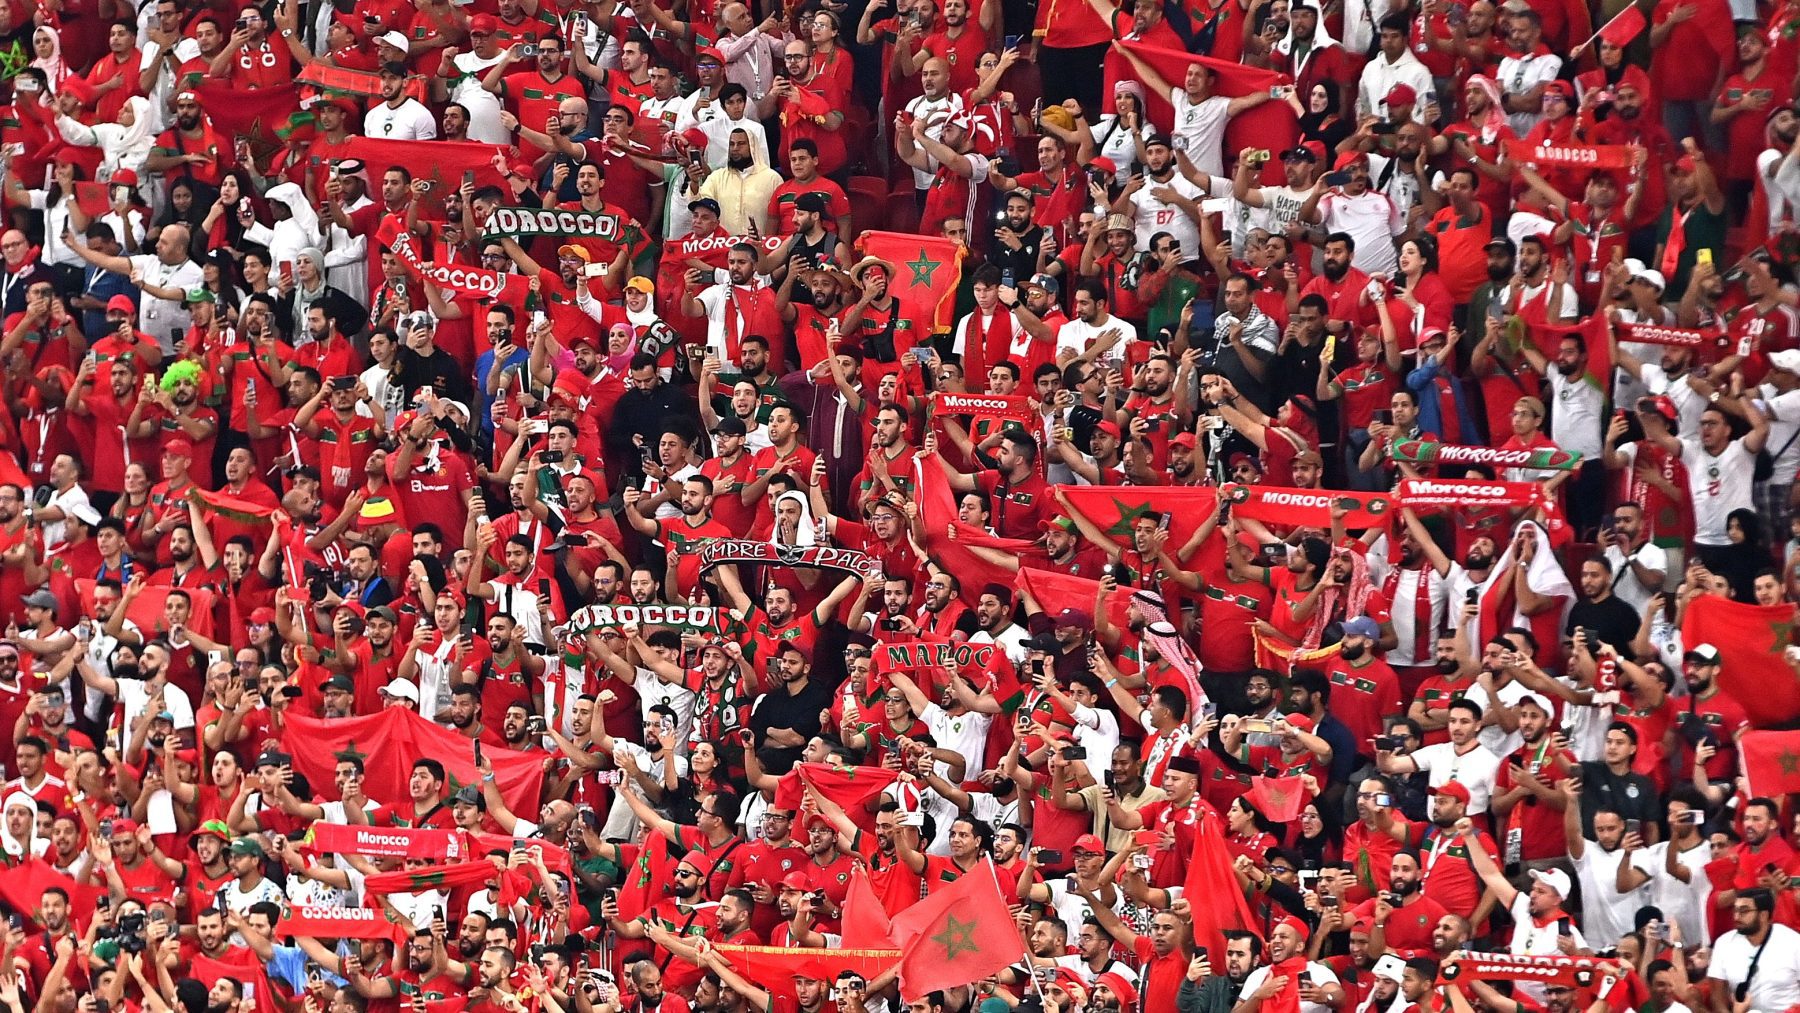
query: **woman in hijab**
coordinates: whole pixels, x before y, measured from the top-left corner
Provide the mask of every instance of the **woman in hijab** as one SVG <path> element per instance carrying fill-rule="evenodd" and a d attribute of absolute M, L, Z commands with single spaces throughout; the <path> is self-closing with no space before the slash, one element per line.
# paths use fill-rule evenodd
<path fill-rule="evenodd" d="M 1336 152 L 1339 143 L 1353 133 L 1353 126 L 1340 115 L 1341 90 L 1322 83 L 1311 85 L 1303 97 L 1290 87 L 1285 94 L 1286 100 L 1298 115 L 1301 141 L 1317 141 L 1323 144 L 1328 153 Z"/>
<path fill-rule="evenodd" d="M 39 25 L 33 33 L 32 42 L 34 57 L 30 65 L 44 72 L 49 88 L 54 92 L 72 73 L 63 59 L 61 37 L 58 31 L 47 25 Z"/>
<path fill-rule="evenodd" d="M 153 143 L 148 100 L 141 96 L 132 96 L 126 100 L 116 122 L 85 125 L 67 115 L 57 114 L 55 123 L 64 140 L 74 146 L 101 148 L 102 157 L 97 179 L 108 180 L 121 170 L 129 170 L 134 176 L 142 172 Z"/>

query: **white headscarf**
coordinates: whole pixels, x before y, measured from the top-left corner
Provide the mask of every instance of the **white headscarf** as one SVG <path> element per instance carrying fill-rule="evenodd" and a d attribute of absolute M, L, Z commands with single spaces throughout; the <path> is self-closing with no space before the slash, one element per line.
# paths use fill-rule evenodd
<path fill-rule="evenodd" d="M 808 547 L 815 545 L 817 541 L 816 527 L 810 509 L 810 505 L 807 495 L 791 490 L 777 497 L 774 506 L 778 509 L 782 503 L 791 499 L 799 504 L 800 510 L 795 546 Z M 780 519 L 776 523 L 776 527 L 772 533 L 771 541 L 777 541 Z"/>
<path fill-rule="evenodd" d="M 124 168 L 141 174 L 154 140 L 148 100 L 141 96 L 132 96 L 126 100 L 124 108 L 132 113 L 132 124 L 126 125 L 121 122 L 100 123 L 89 126 L 66 116 L 58 115 L 56 121 L 59 131 L 69 144 L 102 148 L 102 160 L 98 175 L 102 180 L 110 179 L 114 172 Z"/>
<path fill-rule="evenodd" d="M 1325 17 L 1320 0 L 1305 0 L 1296 6 L 1313 10 L 1316 15 L 1316 26 L 1312 35 L 1310 47 L 1302 64 L 1292 68 L 1293 75 L 1298 79 L 1304 68 L 1304 63 L 1310 61 L 1313 55 L 1322 50 L 1338 44 L 1330 35 L 1325 23 Z M 1289 56 L 1295 43 L 1292 21 L 1292 9 L 1290 9 L 1290 16 L 1287 34 L 1273 47 L 1274 51 L 1285 58 Z"/>
<path fill-rule="evenodd" d="M 22 790 L 17 790 L 6 797 L 4 806 L 0 808 L 0 846 L 7 855 L 20 859 L 42 855 L 47 849 L 48 841 L 39 839 L 36 834 L 36 804 L 32 797 Z M 22 808 L 30 814 L 27 836 L 22 840 L 13 836 L 4 816 L 15 808 Z"/>
<path fill-rule="evenodd" d="M 54 92 L 72 73 L 63 59 L 60 35 L 56 30 L 46 25 L 40 25 L 33 32 L 34 49 L 37 37 L 40 33 L 48 37 L 52 48 L 52 53 L 49 57 L 35 58 L 30 65 L 44 72 L 48 81 L 48 88 Z"/>

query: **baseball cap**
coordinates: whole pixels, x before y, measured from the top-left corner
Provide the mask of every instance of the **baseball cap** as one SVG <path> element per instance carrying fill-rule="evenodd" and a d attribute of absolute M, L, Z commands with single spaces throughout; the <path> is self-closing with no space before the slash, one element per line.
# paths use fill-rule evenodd
<path fill-rule="evenodd" d="M 451 796 L 451 802 L 474 806 L 480 806 L 483 800 L 480 790 L 474 785 L 462 785 Z"/>
<path fill-rule="evenodd" d="M 710 197 L 703 197 L 689 202 L 688 208 L 691 213 L 703 209 L 709 210 L 716 215 L 720 215 L 722 211 L 718 201 Z"/>
<path fill-rule="evenodd" d="M 714 430 L 715 435 L 736 436 L 747 436 L 747 427 L 743 420 L 734 416 L 721 418 Z"/>
<path fill-rule="evenodd" d="M 129 818 L 114 819 L 112 828 L 114 837 L 124 836 L 136 833 L 140 825 L 134 820 Z"/>
<path fill-rule="evenodd" d="M 1281 152 L 1280 157 L 1283 161 L 1305 161 L 1320 162 L 1325 160 L 1325 146 L 1319 141 L 1306 141 L 1294 147 Z"/>
<path fill-rule="evenodd" d="M 251 624 L 266 624 L 274 621 L 276 617 L 275 609 L 265 606 L 252 609 L 247 621 Z"/>
<path fill-rule="evenodd" d="M 1092 631 L 1094 621 L 1093 616 L 1085 610 L 1070 606 L 1062 609 L 1055 617 L 1054 625 L 1059 628 L 1073 628 Z"/>
<path fill-rule="evenodd" d="M 408 70 L 405 64 L 399 61 L 389 61 L 381 65 L 378 72 L 382 75 L 404 78 L 408 75 Z"/>
<path fill-rule="evenodd" d="M 322 691 L 336 691 L 348 693 L 355 693 L 355 682 L 347 675 L 339 673 L 328 677 L 321 685 Z"/>
<path fill-rule="evenodd" d="M 1471 794 L 1466 786 L 1452 780 L 1434 789 L 1433 794 L 1457 799 L 1466 805 L 1472 801 Z"/>
<path fill-rule="evenodd" d="M 1158 131 L 1151 134 L 1144 143 L 1145 148 L 1155 145 L 1160 145 L 1166 147 L 1173 147 L 1171 137 L 1166 132 Z"/>
<path fill-rule="evenodd" d="M 375 41 L 388 44 L 404 52 L 410 53 L 410 42 L 404 34 L 398 31 L 391 30 L 377 37 Z"/>
<path fill-rule="evenodd" d="M 260 754 L 253 765 L 253 769 L 268 766 L 280 767 L 291 765 L 291 757 L 284 753 L 271 750 Z"/>
<path fill-rule="evenodd" d="M 1684 660 L 1693 661 L 1708 665 L 1715 665 L 1721 663 L 1722 657 L 1718 649 L 1710 643 L 1702 643 L 1686 651 L 1684 655 Z"/>
<path fill-rule="evenodd" d="M 1191 450 L 1197 448 L 1197 438 L 1195 434 L 1191 432 L 1184 431 L 1171 438 L 1169 442 L 1170 447 L 1181 446 Z"/>
<path fill-rule="evenodd" d="M 397 678 L 392 680 L 378 691 L 380 695 L 391 698 L 407 699 L 415 703 L 419 702 L 419 692 L 414 683 L 407 679 Z"/>
<path fill-rule="evenodd" d="M 800 195 L 795 202 L 795 209 L 803 211 L 822 214 L 828 212 L 829 206 L 825 196 L 815 191 L 808 191 Z"/>
<path fill-rule="evenodd" d="M 468 32 L 472 35 L 492 35 L 498 30 L 498 20 L 492 15 L 483 13 L 477 14 L 470 18 Z"/>
<path fill-rule="evenodd" d="M 1373 639 L 1379 637 L 1379 626 L 1373 619 L 1367 616 L 1359 616 L 1346 621 L 1343 625 L 1343 632 L 1345 636 L 1359 636 Z"/>
<path fill-rule="evenodd" d="M 781 888 L 785 890 L 789 889 L 803 891 L 809 890 L 813 887 L 810 878 L 803 872 L 796 871 L 787 873 L 780 883 Z"/>
<path fill-rule="evenodd" d="M 1417 102 L 1417 91 L 1412 87 L 1404 83 L 1396 83 L 1389 91 L 1385 97 L 1385 102 L 1389 107 L 1411 105 Z"/>
<path fill-rule="evenodd" d="M 109 298 L 105 307 L 106 312 L 118 311 L 130 315 L 136 314 L 137 306 L 127 295 L 119 294 Z"/>
<path fill-rule="evenodd" d="M 566 257 L 579 260 L 585 263 L 591 261 L 591 255 L 587 248 L 576 244 L 565 244 L 558 247 L 557 251 L 558 257 Z"/>
<path fill-rule="evenodd" d="M 1343 171 L 1358 163 L 1366 165 L 1368 160 L 1366 154 L 1358 151 L 1348 151 L 1340 154 L 1333 164 L 1333 170 L 1338 171 Z"/>
<path fill-rule="evenodd" d="M 1032 275 L 1025 283 L 1027 287 L 1035 287 L 1044 291 L 1053 297 L 1059 294 L 1060 286 L 1058 279 L 1050 275 L 1041 273 Z"/>
<path fill-rule="evenodd" d="M 38 589 L 22 597 L 22 603 L 27 607 L 53 609 L 57 607 L 58 601 L 54 594 L 45 589 Z"/>
<path fill-rule="evenodd" d="M 1571 880 L 1567 873 L 1559 869 L 1549 869 L 1547 870 L 1531 870 L 1530 877 L 1534 880 L 1545 884 L 1563 898 L 1569 897 L 1571 892 Z"/>
<path fill-rule="evenodd" d="M 194 445 L 190 439 L 178 436 L 165 440 L 162 445 L 162 453 L 166 456 L 173 456 L 191 459 L 195 453 Z"/>
<path fill-rule="evenodd" d="M 624 287 L 628 290 L 635 290 L 645 295 L 653 295 L 655 288 L 654 282 L 646 276 L 636 275 L 627 280 Z"/>
<path fill-rule="evenodd" d="M 1800 373 L 1800 350 L 1788 349 L 1771 353 L 1768 358 L 1773 368 L 1793 373 Z"/>
<path fill-rule="evenodd" d="M 229 851 L 232 856 L 238 856 L 247 855 L 261 858 L 266 854 L 260 842 L 255 836 L 243 836 L 232 840 L 229 847 Z"/>
<path fill-rule="evenodd" d="M 1076 852 L 1085 852 L 1104 854 L 1107 849 L 1099 837 L 1091 833 L 1082 835 L 1074 841 L 1072 850 Z"/>
<path fill-rule="evenodd" d="M 1662 416 L 1668 421 L 1672 423 L 1678 419 L 1679 413 L 1674 401 L 1665 394 L 1640 398 L 1637 403 L 1637 409 L 1638 413 L 1653 412 Z"/>

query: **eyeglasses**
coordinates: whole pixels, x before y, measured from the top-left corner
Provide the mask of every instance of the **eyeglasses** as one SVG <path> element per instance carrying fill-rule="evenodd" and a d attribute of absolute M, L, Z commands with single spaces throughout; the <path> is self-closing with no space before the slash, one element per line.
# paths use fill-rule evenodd
<path fill-rule="evenodd" d="M 1268 872 L 1273 875 L 1284 875 L 1296 872 L 1294 868 L 1283 865 L 1273 865 L 1269 867 Z"/>

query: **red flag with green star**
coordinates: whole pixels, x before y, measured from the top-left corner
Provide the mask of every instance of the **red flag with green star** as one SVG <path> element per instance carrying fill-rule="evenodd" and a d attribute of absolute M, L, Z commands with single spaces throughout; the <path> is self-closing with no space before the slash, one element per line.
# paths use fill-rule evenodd
<path fill-rule="evenodd" d="M 950 239 L 869 230 L 861 234 L 855 243 L 858 251 L 886 262 L 893 268 L 887 293 L 898 299 L 901 318 L 896 324 L 895 348 L 899 350 L 918 344 L 931 334 L 948 332 L 953 328 L 955 295 L 960 275 L 960 262 L 967 251 Z"/>
<path fill-rule="evenodd" d="M 1134 548 L 1131 529 L 1138 518 L 1154 512 L 1170 518 L 1168 546 L 1172 553 L 1182 548 L 1205 521 L 1217 512 L 1217 491 L 1214 487 L 1138 486 L 1065 486 L 1061 487 L 1071 506 L 1102 529 L 1116 543 L 1125 548 Z"/>
<path fill-rule="evenodd" d="M 1748 731 L 1739 739 L 1738 745 L 1751 796 L 1777 797 L 1800 791 L 1800 731 Z"/>
<path fill-rule="evenodd" d="M 413 761 L 426 756 L 443 763 L 449 783 L 445 787 L 446 795 L 462 785 L 480 783 L 473 759 L 473 748 L 468 738 L 435 724 L 406 708 L 389 708 L 370 715 L 322 720 L 302 715 L 288 716 L 282 742 L 298 770 L 314 785 L 333 785 L 337 755 L 358 755 L 365 765 L 365 790 L 371 798 L 386 800 L 408 800 Z M 529 819 L 537 813 L 543 773 L 543 757 L 485 745 L 482 753 L 493 768 L 498 788 L 511 810 Z"/>
<path fill-rule="evenodd" d="M 8 907 L 36 921 L 44 893 L 51 888 L 60 888 L 70 897 L 69 916 L 79 931 L 84 931 L 98 898 L 107 892 L 101 887 L 80 884 L 40 858 L 31 857 L 8 869 L 0 877 L 0 898 Z"/>
<path fill-rule="evenodd" d="M 908 1002 L 941 989 L 980 981 L 1018 959 L 1023 948 L 989 859 L 982 859 L 982 866 L 931 894 L 928 898 L 900 913 L 891 923 L 891 934 L 901 949 L 900 978 L 902 998 Z"/>
<path fill-rule="evenodd" d="M 1743 706 L 1752 726 L 1769 727 L 1800 719 L 1800 680 L 1783 655 L 1791 643 L 1796 612 L 1792 604 L 1760 606 L 1709 596 L 1695 598 L 1687 607 L 1682 626 L 1683 642 L 1689 651 L 1702 644 L 1712 644 L 1723 659 L 1718 680 L 1720 688 Z"/>

